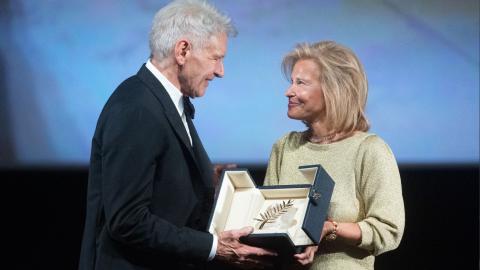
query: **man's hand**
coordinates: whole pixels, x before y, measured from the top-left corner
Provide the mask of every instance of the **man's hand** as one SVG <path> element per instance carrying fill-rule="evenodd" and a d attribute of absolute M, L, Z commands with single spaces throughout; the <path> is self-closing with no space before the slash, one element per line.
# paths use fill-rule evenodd
<path fill-rule="evenodd" d="M 240 237 L 248 235 L 253 232 L 253 227 L 245 227 L 239 230 L 231 230 L 220 233 L 218 240 L 217 252 L 214 258 L 227 263 L 233 264 L 244 269 L 263 268 L 271 265 L 268 260 L 270 256 L 276 256 L 276 253 L 265 249 L 246 245 L 239 241 Z"/>

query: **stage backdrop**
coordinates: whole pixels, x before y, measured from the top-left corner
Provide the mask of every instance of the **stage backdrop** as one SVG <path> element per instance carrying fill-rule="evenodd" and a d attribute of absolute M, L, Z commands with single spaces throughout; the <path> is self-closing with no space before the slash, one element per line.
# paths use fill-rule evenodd
<path fill-rule="evenodd" d="M 194 100 L 197 110 L 195 122 L 209 154 L 214 162 L 266 163 L 272 144 L 288 131 L 305 129 L 301 123 L 286 118 L 287 100 L 284 95 L 289 83 L 282 75 L 280 67 L 282 56 L 300 42 L 315 42 L 321 40 L 334 40 L 353 49 L 364 63 L 369 81 L 369 95 L 367 112 L 372 124 L 372 129 L 389 143 L 400 163 L 452 163 L 477 162 L 479 158 L 479 2 L 475 0 L 380 0 L 358 1 L 279 0 L 271 1 L 246 0 L 230 1 L 211 1 L 232 17 L 239 31 L 238 37 L 230 40 L 225 66 L 225 78 L 212 81 L 205 97 Z M 55 166 L 84 165 L 88 163 L 91 140 L 99 113 L 110 94 L 122 80 L 135 73 L 149 56 L 148 35 L 153 14 L 167 1 L 150 0 L 134 1 L 88 0 L 62 1 L 2 0 L 0 4 L 0 166 Z"/>

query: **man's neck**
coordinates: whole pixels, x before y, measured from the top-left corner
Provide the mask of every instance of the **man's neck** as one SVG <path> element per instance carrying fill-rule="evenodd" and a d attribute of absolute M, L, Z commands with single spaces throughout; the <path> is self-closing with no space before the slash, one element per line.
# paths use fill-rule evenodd
<path fill-rule="evenodd" d="M 162 74 L 164 76 L 178 89 L 182 89 L 180 87 L 180 83 L 178 77 L 179 69 L 178 71 L 178 66 L 174 64 L 174 60 L 170 59 L 166 59 L 161 62 L 157 61 L 153 56 L 150 60 L 153 66 L 155 66 Z"/>

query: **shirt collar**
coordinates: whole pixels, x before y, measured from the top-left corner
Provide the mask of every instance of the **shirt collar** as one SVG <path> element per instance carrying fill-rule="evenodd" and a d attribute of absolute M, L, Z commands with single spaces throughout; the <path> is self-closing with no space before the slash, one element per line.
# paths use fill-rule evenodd
<path fill-rule="evenodd" d="M 160 82 L 166 90 L 174 104 L 180 116 L 184 113 L 184 106 L 182 96 L 183 98 L 183 96 L 180 90 L 171 83 L 160 71 L 152 64 L 150 59 L 149 58 L 146 64 L 146 67 Z"/>

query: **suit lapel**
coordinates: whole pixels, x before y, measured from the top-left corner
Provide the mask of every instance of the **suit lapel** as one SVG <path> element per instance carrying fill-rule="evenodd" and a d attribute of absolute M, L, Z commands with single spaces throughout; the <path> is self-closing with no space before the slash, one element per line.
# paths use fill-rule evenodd
<path fill-rule="evenodd" d="M 213 167 L 209 158 L 202 144 L 193 122 L 189 116 L 187 116 L 187 122 L 190 132 L 192 138 L 192 142 L 195 156 L 197 161 L 200 166 L 200 170 L 204 184 L 209 187 L 212 186 L 213 172 Z"/>
<path fill-rule="evenodd" d="M 182 121 L 170 97 L 164 87 L 146 67 L 144 64 L 136 75 L 144 82 L 159 101 L 164 109 L 165 115 L 171 126 L 174 131 L 182 143 L 188 150 L 196 164 L 195 155 L 192 148 L 186 131 Z M 195 165 L 198 167 L 198 164 Z"/>
<path fill-rule="evenodd" d="M 187 122 L 192 139 L 193 149 L 184 126 L 176 108 L 167 92 L 163 86 L 147 68 L 144 64 L 136 75 L 144 82 L 159 101 L 164 109 L 166 117 L 174 131 L 184 146 L 188 150 L 197 169 L 200 173 L 204 186 L 208 187 L 212 187 L 213 171 L 213 167 L 194 126 L 192 121 L 188 115 Z"/>

